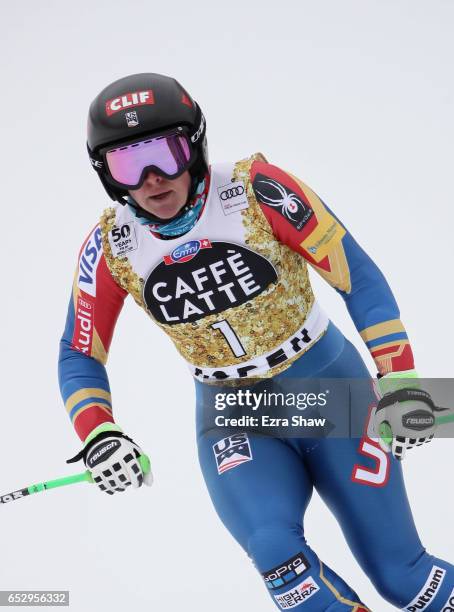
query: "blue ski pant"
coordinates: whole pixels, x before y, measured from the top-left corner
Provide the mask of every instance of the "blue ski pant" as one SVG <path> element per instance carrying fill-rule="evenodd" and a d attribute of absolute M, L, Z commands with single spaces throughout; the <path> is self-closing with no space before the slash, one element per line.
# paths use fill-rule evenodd
<path fill-rule="evenodd" d="M 290 438 L 258 435 L 251 431 L 217 431 L 215 427 L 207 431 L 203 417 L 205 384 L 196 381 L 197 409 L 197 436 L 200 465 L 214 506 L 223 523 L 249 556 L 260 574 L 274 605 L 281 610 L 291 610 L 304 604 L 304 612 L 364 611 L 369 609 L 354 590 L 310 548 L 306 540 L 303 519 L 314 487 L 337 519 L 352 553 L 381 596 L 397 608 L 413 612 L 420 610 L 427 612 L 454 612 L 454 566 L 429 554 L 421 543 L 412 516 L 404 485 L 401 464 L 365 435 L 361 438 Z M 275 377 L 282 389 L 291 378 L 371 378 L 359 354 L 332 323 L 326 334 L 288 369 Z M 353 410 L 363 413 L 365 420 L 370 406 L 376 400 L 371 385 L 353 389 L 347 396 Z M 366 398 L 364 388 L 370 389 Z"/>

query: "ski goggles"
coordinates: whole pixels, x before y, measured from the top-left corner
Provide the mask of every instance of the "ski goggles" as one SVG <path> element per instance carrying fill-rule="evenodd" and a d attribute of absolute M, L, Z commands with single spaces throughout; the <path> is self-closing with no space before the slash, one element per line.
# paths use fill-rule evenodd
<path fill-rule="evenodd" d="M 163 134 L 133 142 L 124 144 L 115 148 L 107 147 L 100 150 L 100 155 L 103 161 L 103 165 L 110 180 L 118 186 L 130 190 L 139 188 L 143 183 L 147 174 L 150 170 L 169 179 L 175 179 L 190 167 L 196 156 L 189 136 L 184 129 L 180 127 L 169 133 Z"/>

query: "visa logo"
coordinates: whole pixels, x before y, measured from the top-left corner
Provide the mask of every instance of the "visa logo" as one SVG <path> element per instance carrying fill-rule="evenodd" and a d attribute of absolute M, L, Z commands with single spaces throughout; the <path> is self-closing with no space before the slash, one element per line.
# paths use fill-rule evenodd
<path fill-rule="evenodd" d="M 96 271 L 102 249 L 101 231 L 99 227 L 97 227 L 88 239 L 84 249 L 80 256 L 79 263 L 79 271 L 78 286 L 94 298 L 96 294 Z"/>

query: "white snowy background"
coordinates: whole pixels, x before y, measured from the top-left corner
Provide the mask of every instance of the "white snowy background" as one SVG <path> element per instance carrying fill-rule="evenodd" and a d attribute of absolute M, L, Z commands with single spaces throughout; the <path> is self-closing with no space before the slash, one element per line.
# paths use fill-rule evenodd
<path fill-rule="evenodd" d="M 175 76 L 202 105 L 207 119 L 211 161 L 235 160 L 260 150 L 273 162 L 298 175 L 324 198 L 383 270 L 394 291 L 413 345 L 418 369 L 423 376 L 452 377 L 453 314 L 453 102 L 454 4 L 448 0 L 306 0 L 202 2 L 23 0 L 3 3 L 0 29 L 1 75 L 1 175 L 2 197 L 1 330 L 0 494 L 74 471 L 64 461 L 80 448 L 60 399 L 56 372 L 57 354 L 79 245 L 109 202 L 85 154 L 85 130 L 88 105 L 103 86 L 129 73 L 152 71 Z M 117 326 L 108 367 L 117 421 L 150 453 L 156 481 L 154 488 L 108 497 L 86 484 L 41 494 L 0 508 L 0 589 L 70 589 L 73 612 L 101 610 L 265 611 L 274 609 L 254 568 L 215 515 L 198 468 L 194 435 L 194 382 L 170 342 L 129 299 Z M 423 542 L 433 554 L 454 560 L 452 440 L 442 440 L 412 452 L 404 464 L 408 491 Z M 378 596 L 352 556 L 334 519 L 315 494 L 306 516 L 307 542 L 354 587 L 374 612 L 394 609 Z M 318 277 L 312 280 L 322 305 L 360 350 L 373 374 L 373 363 L 356 332 L 340 297 Z"/>

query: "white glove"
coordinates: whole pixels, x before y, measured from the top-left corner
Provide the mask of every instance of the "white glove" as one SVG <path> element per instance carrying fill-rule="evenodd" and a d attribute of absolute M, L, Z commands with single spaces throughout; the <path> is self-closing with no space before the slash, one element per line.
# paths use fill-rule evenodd
<path fill-rule="evenodd" d="M 394 456 L 400 460 L 404 458 L 406 450 L 429 442 L 433 439 L 436 427 L 432 401 L 430 395 L 424 391 L 416 389 L 404 389 L 384 395 L 373 412 L 374 430 L 381 447 L 387 452 L 391 451 Z"/>
<path fill-rule="evenodd" d="M 94 481 L 100 489 L 110 495 L 116 492 L 123 492 L 130 484 L 136 489 L 144 484 L 151 486 L 153 478 L 149 465 L 149 460 L 137 444 L 130 438 L 124 434 L 118 426 L 111 424 L 103 424 L 92 432 L 85 442 L 84 449 L 67 463 L 71 463 L 83 459 Z"/>
<path fill-rule="evenodd" d="M 433 439 L 436 427 L 434 411 L 436 408 L 430 395 L 426 392 L 419 388 L 416 371 L 412 370 L 405 372 L 397 372 L 386 375 L 378 380 L 378 387 L 383 394 L 372 414 L 372 425 L 374 434 L 380 445 L 387 452 L 391 452 L 399 461 L 404 458 L 406 450 L 429 442 Z"/>

